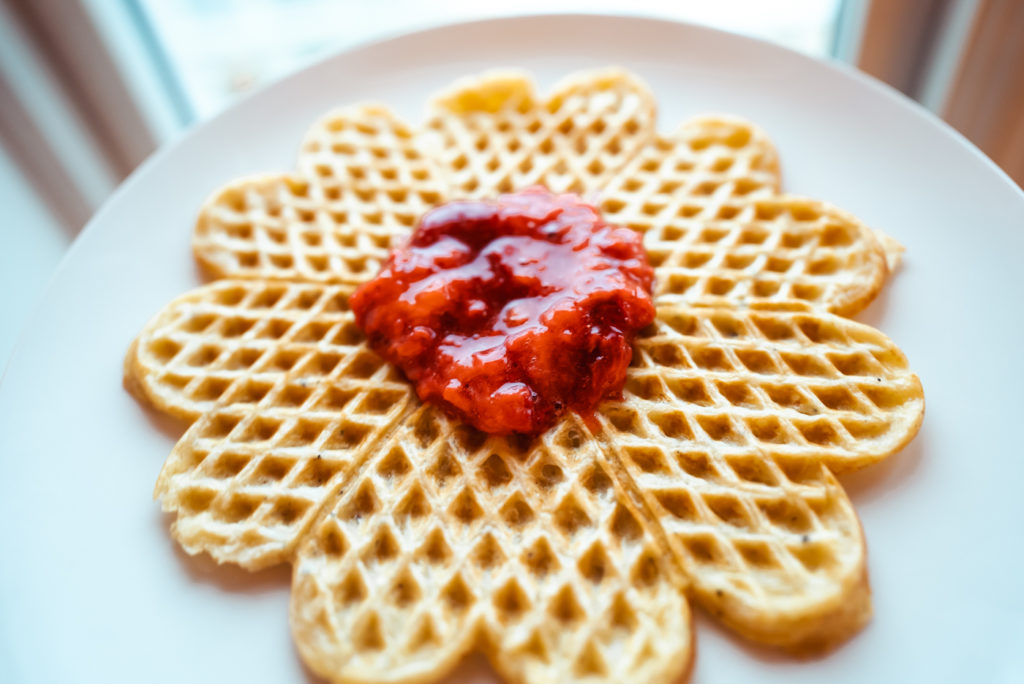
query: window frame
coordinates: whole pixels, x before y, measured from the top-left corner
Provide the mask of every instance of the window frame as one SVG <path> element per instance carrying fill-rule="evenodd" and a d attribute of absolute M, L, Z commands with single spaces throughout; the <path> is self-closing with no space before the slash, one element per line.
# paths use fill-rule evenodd
<path fill-rule="evenodd" d="M 16 156 L 44 197 L 54 204 L 64 223 L 81 224 L 83 215 L 92 212 L 115 184 L 162 143 L 183 130 L 191 118 L 190 106 L 139 3 L 134 0 L 41 0 L 17 4 L 17 12 L 10 12 L 28 47 L 20 50 L 45 73 L 51 95 L 47 103 L 29 106 L 30 96 L 25 87 L 10 88 L 11 73 L 0 73 L 0 85 L 13 94 L 11 111 L 0 113 L 0 130 L 6 139 L 32 141 Z M 935 111 L 948 114 L 961 126 L 974 127 L 959 103 L 978 91 L 964 75 L 973 69 L 963 61 L 980 52 L 971 42 L 981 7 L 993 5 L 993 0 L 842 0 L 836 30 L 833 55 L 921 99 Z M 47 124 L 47 117 L 65 120 L 63 125 Z M 40 159 L 28 159 L 32 149 Z"/>

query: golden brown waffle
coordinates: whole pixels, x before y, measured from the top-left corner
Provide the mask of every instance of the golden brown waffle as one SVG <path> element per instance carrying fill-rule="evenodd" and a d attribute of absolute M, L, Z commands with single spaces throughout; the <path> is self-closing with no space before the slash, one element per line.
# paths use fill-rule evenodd
<path fill-rule="evenodd" d="M 675 253 L 672 274 L 677 282 L 668 292 L 705 299 L 794 299 L 826 305 L 832 312 L 852 316 L 872 300 L 889 272 L 897 269 L 904 248 L 895 239 L 867 227 L 854 217 L 822 202 L 778 195 L 781 184 L 777 150 L 761 129 L 737 117 L 699 116 L 685 121 L 672 136 L 655 136 L 604 189 L 600 207 L 606 219 L 646 233 L 645 244 L 654 259 L 670 245 Z M 807 222 L 821 219 L 820 230 L 838 226 L 807 245 Z M 808 270 L 793 273 L 782 266 L 793 263 L 793 247 L 799 250 Z M 774 261 L 748 267 L 747 257 L 757 245 L 756 253 Z M 822 238 L 845 233 L 853 238 L 836 244 Z"/>
<path fill-rule="evenodd" d="M 670 306 L 659 309 L 659 323 L 642 337 L 625 388 L 625 400 L 602 407 L 603 442 L 667 537 L 696 598 L 738 631 L 760 641 L 797 648 L 818 647 L 849 635 L 869 614 L 863 543 L 855 514 L 825 464 L 838 471 L 863 466 L 900 448 L 917 430 L 924 407 L 920 386 L 899 350 L 876 330 L 816 311 L 748 311 Z M 338 287 L 225 280 L 173 302 L 140 336 L 128 370 L 147 395 L 161 398 L 166 411 L 195 405 L 195 389 L 219 380 L 222 398 L 182 438 L 163 470 L 156 490 L 166 509 L 178 513 L 174 533 L 185 548 L 254 568 L 289 559 L 301 535 L 360 463 L 377 454 L 362 473 L 367 485 L 346 484 L 344 502 L 363 490 L 366 504 L 389 521 L 417 496 L 404 488 L 385 502 L 379 480 L 431 468 L 433 480 L 472 471 L 507 470 L 504 464 L 523 461 L 527 479 L 563 481 L 557 471 L 596 443 L 570 418 L 541 443 L 542 456 L 512 456 L 511 442 L 492 440 L 467 452 L 466 439 L 451 437 L 456 428 L 433 412 L 410 418 L 414 401 L 407 386 L 363 345 Z M 480 476 L 475 491 L 464 485 L 440 504 L 421 504 L 443 520 L 460 495 L 469 512 L 505 510 L 512 494 L 494 492 L 489 476 Z M 344 537 L 396 550 L 393 529 L 384 541 L 349 531 Z M 333 649 L 328 662 L 357 655 Z M 240 357 L 255 359 L 245 372 L 235 367 Z M 383 448 L 378 443 L 389 429 L 397 430 Z M 630 504 L 620 486 L 618 507 Z M 540 505 L 523 491 L 532 512 Z M 438 461 L 458 453 L 462 462 Z"/>
<path fill-rule="evenodd" d="M 621 173 L 612 179 L 602 192 L 601 211 L 608 219 L 644 232 L 663 229 L 679 220 L 731 220 L 741 215 L 751 199 L 776 195 L 780 190 L 779 160 L 775 147 L 761 129 L 737 117 L 699 116 L 684 121 L 671 136 L 657 135 L 629 161 Z"/>
<path fill-rule="evenodd" d="M 178 443 L 161 472 L 155 491 L 166 511 L 175 512 L 174 536 L 190 554 L 205 550 L 220 562 L 229 561 L 253 569 L 285 560 L 322 503 L 367 453 L 363 447 L 374 443 L 408 413 L 414 394 L 399 373 L 362 344 L 363 337 L 348 308 L 347 289 L 310 284 L 240 280 L 220 281 L 180 297 L 150 322 L 133 344 L 126 361 L 127 382 L 161 410 L 195 422 Z"/>
<path fill-rule="evenodd" d="M 688 220 L 653 228 L 645 235 L 644 244 L 656 274 L 655 296 L 658 302 L 700 302 L 711 305 L 754 304 L 765 302 L 803 302 L 845 315 L 857 313 L 875 298 L 888 274 L 884 252 L 873 233 L 853 217 L 832 206 L 817 201 L 787 196 L 776 195 L 749 201 L 733 220 Z"/>
<path fill-rule="evenodd" d="M 654 135 L 656 103 L 648 88 L 627 72 L 612 69 L 576 74 L 556 86 L 548 100 L 538 101 L 531 78 L 519 72 L 494 72 L 459 81 L 432 102 L 424 132 L 425 146 L 437 156 L 454 197 L 487 197 L 541 183 L 554 192 L 571 191 L 583 193 L 603 187 Z"/>
<path fill-rule="evenodd" d="M 693 433 L 735 444 L 749 444 L 767 452 L 804 462 L 821 461 L 834 472 L 845 472 L 867 466 L 902 448 L 916 432 L 923 414 L 923 391 L 900 349 L 879 331 L 853 321 L 796 304 L 789 307 L 767 307 L 763 310 L 729 309 L 669 305 L 659 307 L 657 323 L 635 345 L 635 359 L 625 390 L 635 398 L 693 407 L 703 428 Z M 640 370 L 649 358 L 650 370 L 645 376 Z M 689 431 L 678 435 L 693 439 Z"/>
<path fill-rule="evenodd" d="M 538 102 L 525 76 L 492 74 L 456 86 L 435 101 L 426 130 L 418 137 L 381 107 L 354 108 L 326 117 L 305 139 L 297 176 L 263 177 L 229 184 L 205 206 L 195 233 L 196 256 L 217 276 L 235 276 L 176 299 L 147 325 L 125 359 L 126 385 L 166 412 L 194 422 L 166 462 L 155 490 L 165 509 L 177 513 L 173 533 L 186 549 L 254 569 L 282 561 L 295 563 L 291 614 L 298 650 L 314 670 L 337 682 L 434 681 L 470 650 L 480 650 L 510 682 L 674 682 L 689 666 L 694 652 L 686 596 L 751 640 L 800 651 L 818 651 L 851 636 L 871 614 L 865 546 L 857 516 L 832 472 L 862 467 L 891 455 L 914 436 L 924 411 L 922 388 L 897 347 L 880 333 L 827 312 L 851 313 L 865 306 L 883 284 L 893 244 L 838 209 L 819 202 L 780 195 L 777 154 L 763 132 L 737 119 L 702 117 L 686 123 L 672 137 L 654 137 L 654 103 L 644 86 L 620 71 L 574 76 L 546 102 Z M 601 194 L 607 218 L 641 230 L 657 276 L 659 320 L 638 338 L 622 401 L 602 405 L 590 429 L 570 415 L 533 443 L 486 437 L 420 404 L 399 374 L 368 350 L 346 304 L 351 285 L 371 276 L 392 242 L 403 237 L 426 207 L 451 196 L 489 194 L 534 183 Z"/>
<path fill-rule="evenodd" d="M 657 323 L 638 341 L 621 402 L 610 402 L 599 411 L 605 439 L 619 456 L 623 469 L 666 534 L 698 602 L 743 635 L 760 642 L 802 650 L 818 650 L 846 637 L 870 616 L 863 536 L 853 507 L 830 472 L 862 467 L 895 452 L 917 433 L 923 413 L 923 392 L 900 350 L 878 331 L 849 320 L 814 311 L 751 311 L 661 306 Z"/>
<path fill-rule="evenodd" d="M 293 577 L 292 628 L 305 661 L 317 672 L 336 681 L 434 680 L 470 649 L 482 650 L 508 681 L 542 683 L 575 681 L 674 682 L 690 666 L 692 638 L 688 607 L 659 550 L 626 505 L 596 447 L 575 420 L 568 420 L 532 444 L 487 436 L 449 420 L 432 407 L 423 407 L 397 430 L 320 520 L 301 548 Z"/>
<path fill-rule="evenodd" d="M 384 107 L 368 105 L 340 110 L 323 118 L 306 134 L 299 160 L 299 175 L 270 175 L 241 179 L 216 192 L 202 207 L 193 238 L 194 256 L 215 277 L 275 278 L 319 282 L 359 283 L 374 277 L 394 241 L 407 235 L 422 213 L 444 199 L 444 187 L 433 161 L 425 155 L 410 129 Z"/>
<path fill-rule="evenodd" d="M 428 406 L 409 417 L 410 390 L 361 343 L 341 288 L 278 282 L 220 281 L 177 299 L 149 324 L 133 346 L 126 368 L 133 384 L 165 410 L 187 417 L 205 411 L 174 448 L 155 489 L 166 510 L 178 513 L 173 532 L 184 548 L 253 569 L 289 559 L 325 501 L 334 501 L 334 511 L 321 517 L 297 561 L 293 622 L 299 645 L 311 666 L 341 681 L 385 681 L 399 661 L 423 676 L 437 677 L 467 649 L 478 646 L 514 681 L 553 682 L 590 676 L 600 681 L 671 681 L 689 666 L 693 651 L 689 612 L 677 580 L 626 503 L 617 503 L 616 487 L 595 446 L 575 420 L 565 422 L 537 445 L 490 437 L 453 423 Z M 396 429 L 385 445 L 379 443 L 387 428 Z M 220 397 L 197 392 L 212 384 Z"/>

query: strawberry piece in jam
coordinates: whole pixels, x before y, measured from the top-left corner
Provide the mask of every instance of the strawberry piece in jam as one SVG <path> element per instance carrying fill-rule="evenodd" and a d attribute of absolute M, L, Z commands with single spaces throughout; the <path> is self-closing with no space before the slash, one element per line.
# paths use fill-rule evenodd
<path fill-rule="evenodd" d="M 453 202 L 428 211 L 406 245 L 393 250 L 379 275 L 352 294 L 351 306 L 373 349 L 405 372 L 422 400 L 442 405 L 448 412 L 486 432 L 536 434 L 548 428 L 568 408 L 587 416 L 602 399 L 619 396 L 632 355 L 631 344 L 636 331 L 654 321 L 655 312 L 651 297 L 653 274 L 637 232 L 605 223 L 597 210 L 573 195 L 555 195 L 542 188 L 532 188 L 494 200 Z"/>

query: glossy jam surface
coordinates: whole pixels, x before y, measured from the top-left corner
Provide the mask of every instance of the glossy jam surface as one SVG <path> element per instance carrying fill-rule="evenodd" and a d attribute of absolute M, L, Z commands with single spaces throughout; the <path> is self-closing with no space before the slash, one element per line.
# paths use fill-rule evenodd
<path fill-rule="evenodd" d="M 448 412 L 486 432 L 536 434 L 550 426 L 568 408 L 587 416 L 602 399 L 619 396 L 632 355 L 631 344 L 636 331 L 654 321 L 655 311 L 651 297 L 653 274 L 637 232 L 603 222 L 598 211 L 573 195 L 555 195 L 542 188 L 532 188 L 494 200 L 453 202 L 426 213 L 408 243 L 394 250 L 378 276 L 355 291 L 350 304 L 373 349 L 399 367 L 414 384 L 421 399 L 443 406 Z"/>

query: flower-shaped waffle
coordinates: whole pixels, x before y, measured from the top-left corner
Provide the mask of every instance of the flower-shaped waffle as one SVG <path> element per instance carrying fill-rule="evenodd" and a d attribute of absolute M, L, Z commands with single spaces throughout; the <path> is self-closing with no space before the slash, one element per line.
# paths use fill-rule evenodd
<path fill-rule="evenodd" d="M 172 533 L 186 550 L 254 569 L 285 561 L 294 564 L 291 623 L 300 654 L 315 671 L 337 682 L 418 682 L 438 679 L 471 649 L 481 650 L 509 682 L 671 682 L 688 670 L 694 651 L 688 600 L 694 600 L 745 638 L 798 651 L 826 648 L 852 635 L 870 616 L 865 544 L 856 514 L 833 473 L 867 465 L 894 453 L 914 436 L 923 415 L 923 392 L 900 350 L 880 332 L 839 316 L 864 308 L 888 276 L 885 241 L 851 216 L 821 202 L 779 195 L 777 153 L 761 131 L 737 119 L 695 118 L 667 137 L 655 133 L 654 100 L 644 85 L 619 70 L 577 75 L 540 101 L 527 77 L 498 73 L 458 84 L 433 102 L 423 130 L 413 131 L 380 106 L 355 107 L 330 114 L 312 129 L 302 147 L 298 174 L 250 178 L 226 186 L 203 207 L 195 232 L 195 255 L 219 280 L 176 299 L 145 326 L 126 358 L 126 385 L 161 409 L 192 422 L 163 467 L 155 494 L 176 517 Z M 487 436 L 419 402 L 406 381 L 367 347 L 347 303 L 354 285 L 373 276 L 395 240 L 407 235 L 425 209 L 449 198 L 488 195 L 537 184 L 596 197 L 607 219 L 642 231 L 656 277 L 657 322 L 639 334 L 621 401 L 607 401 L 588 425 L 571 413 L 535 440 Z"/>

